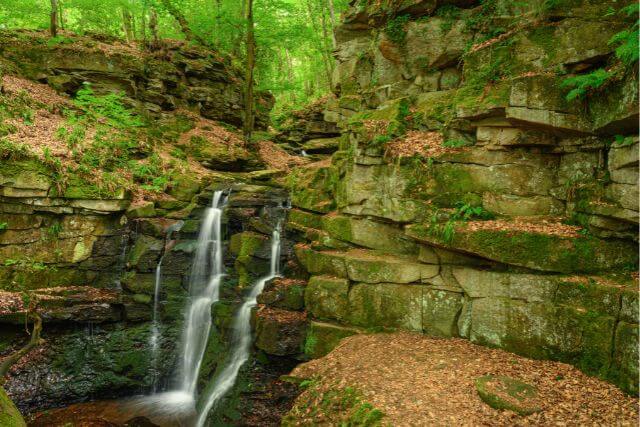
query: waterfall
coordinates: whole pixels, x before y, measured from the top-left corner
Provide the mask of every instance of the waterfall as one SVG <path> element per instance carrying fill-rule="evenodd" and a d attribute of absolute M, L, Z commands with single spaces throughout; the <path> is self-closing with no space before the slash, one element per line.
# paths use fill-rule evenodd
<path fill-rule="evenodd" d="M 206 211 L 198 238 L 197 245 L 189 282 L 189 303 L 185 317 L 185 325 L 183 330 L 181 356 L 178 382 L 179 390 L 190 395 L 195 400 L 197 381 L 212 322 L 211 313 L 211 305 L 219 299 L 219 288 L 224 270 L 223 262 L 221 225 L 224 205 L 223 191 L 216 191 L 213 197 L 212 204 Z"/>
<path fill-rule="evenodd" d="M 165 236 L 165 243 L 155 271 L 154 296 L 151 329 L 151 333 L 149 341 L 151 352 L 151 369 L 153 377 L 152 381 L 153 393 L 157 393 L 157 384 L 159 375 L 158 368 L 158 362 L 159 346 L 161 337 L 159 312 L 160 294 L 162 279 L 162 263 L 166 252 L 169 248 L 169 241 L 173 232 L 180 231 L 185 221 L 177 221 L 167 228 Z"/>
<path fill-rule="evenodd" d="M 228 363 L 217 377 L 209 392 L 204 398 L 205 405 L 199 412 L 196 424 L 197 427 L 203 426 L 210 411 L 218 402 L 233 386 L 240 369 L 249 358 L 252 340 L 251 322 L 251 310 L 256 306 L 258 295 L 262 292 L 266 282 L 278 276 L 279 272 L 280 248 L 280 225 L 279 223 L 272 233 L 270 264 L 270 271 L 268 275 L 259 279 L 254 285 L 235 317 L 233 325 L 233 336 L 232 340 L 233 350 Z"/>
<path fill-rule="evenodd" d="M 154 296 L 150 342 L 151 352 L 151 365 L 153 378 L 152 382 L 153 386 L 153 393 L 157 392 L 158 371 L 157 367 L 159 347 L 160 335 L 158 310 L 161 285 L 161 269 L 163 257 L 161 257 L 156 267 L 155 275 Z"/>

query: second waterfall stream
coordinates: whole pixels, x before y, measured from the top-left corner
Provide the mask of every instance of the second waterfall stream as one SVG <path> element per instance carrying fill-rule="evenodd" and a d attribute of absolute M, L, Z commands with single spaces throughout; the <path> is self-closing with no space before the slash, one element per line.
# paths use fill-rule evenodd
<path fill-rule="evenodd" d="M 197 427 L 204 427 L 208 414 L 231 389 L 234 385 L 240 369 L 249 358 L 252 340 L 251 321 L 251 313 L 257 302 L 257 298 L 262 292 L 266 283 L 270 280 L 279 276 L 279 270 L 281 246 L 280 241 L 280 223 L 278 223 L 272 234 L 270 260 L 270 270 L 269 274 L 257 280 L 237 313 L 233 323 L 233 335 L 231 343 L 232 350 L 226 365 L 218 375 L 201 400 L 202 406 L 198 409 Z"/>

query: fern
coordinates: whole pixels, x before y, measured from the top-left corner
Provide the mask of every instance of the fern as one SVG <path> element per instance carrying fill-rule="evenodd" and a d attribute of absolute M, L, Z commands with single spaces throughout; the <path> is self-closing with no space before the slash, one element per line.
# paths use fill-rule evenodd
<path fill-rule="evenodd" d="M 571 89 L 566 96 L 566 100 L 571 101 L 577 99 L 584 99 L 588 93 L 601 87 L 605 84 L 612 75 L 612 73 L 602 68 L 600 68 L 588 74 L 580 75 L 574 77 L 570 77 L 566 79 L 561 83 L 561 87 Z"/>
<path fill-rule="evenodd" d="M 640 47 L 639 38 L 640 36 L 638 15 L 640 11 L 640 4 L 636 3 L 621 9 L 619 13 L 625 14 L 629 19 L 633 20 L 633 25 L 628 29 L 615 34 L 609 41 L 609 45 L 617 45 L 616 51 L 616 55 L 625 65 L 630 66 L 637 62 L 640 58 Z"/>

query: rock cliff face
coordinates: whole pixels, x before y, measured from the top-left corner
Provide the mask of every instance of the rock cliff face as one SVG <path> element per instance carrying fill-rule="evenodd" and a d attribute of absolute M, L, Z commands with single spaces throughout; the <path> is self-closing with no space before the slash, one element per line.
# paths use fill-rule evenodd
<path fill-rule="evenodd" d="M 45 32 L 0 32 L 0 55 L 7 70 L 31 79 L 46 83 L 59 91 L 74 94 L 86 82 L 92 83 L 97 93 L 124 92 L 131 103 L 143 108 L 150 114 L 155 115 L 184 108 L 198 111 L 203 117 L 228 123 L 237 126 L 242 126 L 243 109 L 242 92 L 242 70 L 232 65 L 230 58 L 197 46 L 188 46 L 180 42 L 167 42 L 158 49 L 150 51 L 138 46 L 123 44 L 116 40 L 70 37 L 62 36 L 59 41 L 50 41 Z M 268 93 L 258 93 L 256 104 L 256 128 L 266 128 L 269 120 L 268 115 L 273 105 L 273 96 Z"/>
<path fill-rule="evenodd" d="M 637 251 L 638 209 L 637 68 L 625 69 L 596 93 L 568 102 L 563 81 L 601 67 L 618 67 L 610 37 L 630 25 L 618 11 L 621 2 L 564 1 L 553 3 L 531 2 L 523 9 L 504 1 L 415 1 L 353 2 L 336 34 L 339 41 L 335 82 L 336 99 L 328 100 L 324 119 L 341 127 L 340 146 L 330 159 L 294 171 L 289 178 L 293 206 L 287 226 L 301 237 L 295 252 L 311 278 L 306 283 L 276 284 L 265 302 L 276 310 L 306 310 L 306 337 L 300 344 L 276 349 L 267 344 L 292 326 L 283 314 L 279 332 L 275 316 L 259 318 L 258 331 L 273 339 L 259 336 L 257 344 L 266 351 L 317 357 L 327 353 L 342 337 L 368 330 L 404 329 L 441 337 L 458 337 L 532 357 L 567 361 L 586 372 L 610 380 L 628 392 L 638 393 L 638 314 Z M 304 308 L 298 299 L 304 286 Z"/>

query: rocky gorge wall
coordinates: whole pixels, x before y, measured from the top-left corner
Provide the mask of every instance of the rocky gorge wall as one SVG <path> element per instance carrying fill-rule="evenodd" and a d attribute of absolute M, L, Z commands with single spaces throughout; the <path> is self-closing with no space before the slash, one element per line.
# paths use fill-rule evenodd
<path fill-rule="evenodd" d="M 458 337 L 531 357 L 564 361 L 614 383 L 629 393 L 638 393 L 638 250 L 638 113 L 637 64 L 622 70 L 599 91 L 570 101 L 563 83 L 569 77 L 583 76 L 600 67 L 619 67 L 610 38 L 630 25 L 618 10 L 628 3 L 587 1 L 529 2 L 523 6 L 501 1 L 411 1 L 399 2 L 354 1 L 337 31 L 335 98 L 327 100 L 324 119 L 338 125 L 342 132 L 338 148 L 329 159 L 296 169 L 288 178 L 293 205 L 287 227 L 298 235 L 297 257 L 308 273 L 307 280 L 277 282 L 261 297 L 267 308 L 258 313 L 258 346 L 267 352 L 313 358 L 327 354 L 344 336 L 367 331 L 403 329 L 441 337 Z M 275 348 L 292 331 L 306 330 L 304 338 Z"/>

